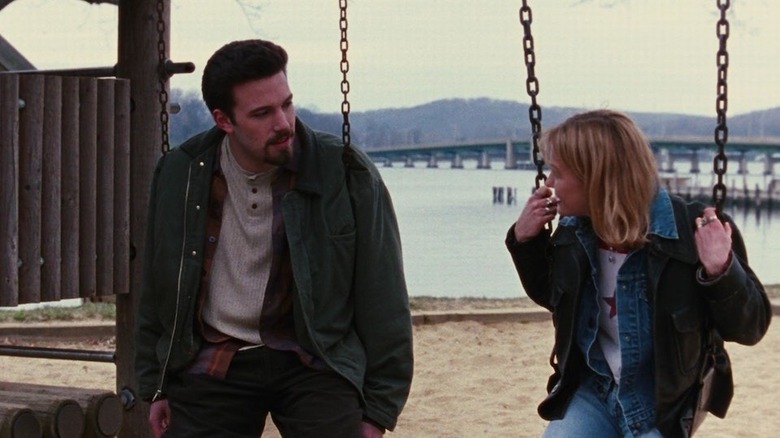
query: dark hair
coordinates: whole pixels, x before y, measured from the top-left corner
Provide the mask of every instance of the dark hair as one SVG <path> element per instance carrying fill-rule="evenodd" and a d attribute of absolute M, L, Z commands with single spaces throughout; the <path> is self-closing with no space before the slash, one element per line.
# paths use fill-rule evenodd
<path fill-rule="evenodd" d="M 286 67 L 289 56 L 283 48 L 269 41 L 255 39 L 251 40 L 234 41 L 223 46 L 212 55 L 205 66 L 202 78 L 201 89 L 204 100 L 210 112 L 219 109 L 226 113 L 232 121 L 234 101 L 232 91 L 234 86 L 253 80 L 266 78 L 275 75 L 281 71 L 286 73 Z"/>

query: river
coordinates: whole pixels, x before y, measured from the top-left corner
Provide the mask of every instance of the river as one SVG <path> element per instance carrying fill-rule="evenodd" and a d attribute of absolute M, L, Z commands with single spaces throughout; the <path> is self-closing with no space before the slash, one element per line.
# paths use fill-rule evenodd
<path fill-rule="evenodd" d="M 466 164 L 466 169 L 452 169 L 443 162 L 441 168 L 426 168 L 424 163 L 418 163 L 416 168 L 405 168 L 396 163 L 395 167 L 379 169 L 390 191 L 398 218 L 402 241 L 406 276 L 409 294 L 415 296 L 508 298 L 525 295 L 503 242 L 506 232 L 518 215 L 534 183 L 534 172 L 525 170 L 477 169 Z M 730 208 L 725 211 L 733 217 L 745 240 L 751 266 L 764 284 L 780 284 L 780 271 L 777 267 L 780 251 L 780 240 L 772 238 L 780 232 L 780 210 Z M 493 187 L 517 188 L 517 204 L 493 203 Z M 754 180 L 760 176 L 748 176 L 747 187 L 753 187 Z M 701 175 L 708 182 L 712 178 L 708 175 Z"/>

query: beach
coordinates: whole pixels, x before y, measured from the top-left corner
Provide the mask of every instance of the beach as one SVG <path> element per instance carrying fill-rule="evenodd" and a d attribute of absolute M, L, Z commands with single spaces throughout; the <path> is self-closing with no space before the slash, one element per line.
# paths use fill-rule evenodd
<path fill-rule="evenodd" d="M 397 438 L 539 437 L 546 423 L 536 415 L 536 406 L 543 399 L 550 370 L 548 359 L 552 345 L 553 327 L 547 315 L 526 309 L 468 310 L 461 312 L 444 311 L 427 314 L 416 312 L 414 329 L 415 371 L 410 397 L 395 430 L 385 436 Z M 734 371 L 735 394 L 727 416 L 722 420 L 710 415 L 696 435 L 702 437 L 749 437 L 774 435 L 780 426 L 774 392 L 780 391 L 780 375 L 776 364 L 780 362 L 780 326 L 775 320 L 762 342 L 751 347 L 727 343 Z M 2 380 L 113 390 L 116 370 L 112 364 L 0 356 Z M 105 340 L 85 339 L 79 344 L 80 348 L 102 350 L 107 347 Z M 279 437 L 269 418 L 264 437 Z"/>

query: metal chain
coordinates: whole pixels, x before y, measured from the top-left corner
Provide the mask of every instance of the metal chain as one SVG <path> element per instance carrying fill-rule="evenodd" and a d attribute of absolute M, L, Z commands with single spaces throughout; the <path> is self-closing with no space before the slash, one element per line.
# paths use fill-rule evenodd
<path fill-rule="evenodd" d="M 535 187 L 539 188 L 546 177 L 543 170 L 544 162 L 540 155 L 539 142 L 542 126 L 541 128 L 542 113 L 541 108 L 538 104 L 536 99 L 539 92 L 539 82 L 535 74 L 535 62 L 534 41 L 531 30 L 532 16 L 532 12 L 526 0 L 523 0 L 523 4 L 519 11 L 519 18 L 524 30 L 523 44 L 524 54 L 524 60 L 527 70 L 526 89 L 527 93 L 531 99 L 531 104 L 529 107 L 529 117 L 531 126 L 532 138 L 532 159 L 537 168 L 537 174 L 535 178 Z"/>
<path fill-rule="evenodd" d="M 727 94 L 727 72 L 729 61 L 729 55 L 727 49 L 727 41 L 729 34 L 729 23 L 726 17 L 726 13 L 730 5 L 730 0 L 717 0 L 717 4 L 720 11 L 720 17 L 717 23 L 716 32 L 719 42 L 719 49 L 717 53 L 717 97 L 716 101 L 717 123 L 714 133 L 714 138 L 718 151 L 713 161 L 714 172 L 717 176 L 717 182 L 713 188 L 713 201 L 718 213 L 722 212 L 723 206 L 726 199 L 727 188 L 723 181 L 727 168 L 727 157 L 725 153 L 725 148 L 728 137 L 728 130 L 726 116 L 728 103 Z"/>
<path fill-rule="evenodd" d="M 339 21 L 341 33 L 340 46 L 342 57 L 340 65 L 340 70 L 342 73 L 341 90 L 343 97 L 343 101 L 341 107 L 341 111 L 343 116 L 342 133 L 342 138 L 344 145 L 344 150 L 345 154 L 351 148 L 350 125 L 349 117 L 350 109 L 350 104 L 348 97 L 350 86 L 347 76 L 349 69 L 349 62 L 347 58 L 348 48 L 348 44 L 347 31 L 348 27 L 347 18 L 347 0 L 339 0 L 340 14 L 340 21 Z"/>
<path fill-rule="evenodd" d="M 166 69 L 167 62 L 165 36 L 166 26 L 164 18 L 165 6 L 165 0 L 158 0 L 156 7 L 158 15 L 157 23 L 158 41 L 158 62 L 159 100 L 161 108 L 160 113 L 161 133 L 162 131 L 161 151 L 164 156 L 170 149 L 169 136 L 169 115 L 168 108 L 169 96 L 167 90 L 167 83 L 170 76 Z"/>

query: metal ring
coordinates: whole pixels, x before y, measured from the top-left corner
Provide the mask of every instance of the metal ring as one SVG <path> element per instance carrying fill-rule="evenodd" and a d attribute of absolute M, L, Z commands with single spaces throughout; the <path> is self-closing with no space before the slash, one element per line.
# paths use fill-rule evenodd
<path fill-rule="evenodd" d="M 547 199 L 546 197 L 546 206 L 548 207 L 552 205 L 553 203 L 553 202 L 552 198 L 548 197 Z"/>
<path fill-rule="evenodd" d="M 713 215 L 706 218 L 707 223 L 711 222 L 716 221 L 718 220 L 717 216 Z"/>

